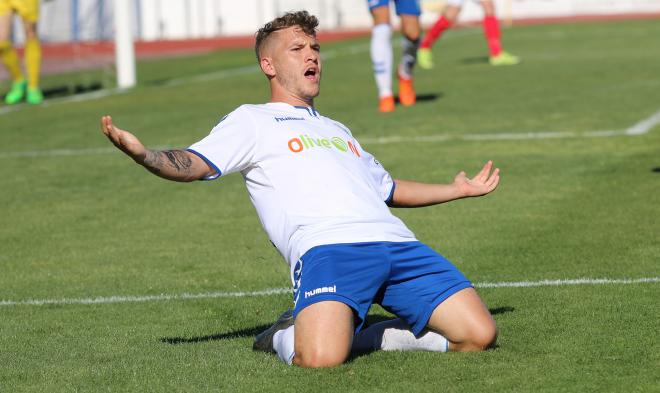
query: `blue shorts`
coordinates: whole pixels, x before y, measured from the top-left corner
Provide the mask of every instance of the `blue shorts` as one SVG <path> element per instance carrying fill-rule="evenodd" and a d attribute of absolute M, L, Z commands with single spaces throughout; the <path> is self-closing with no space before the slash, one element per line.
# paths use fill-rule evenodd
<path fill-rule="evenodd" d="M 413 15 L 417 16 L 421 15 L 421 11 L 420 4 L 419 0 L 394 0 L 396 13 L 398 15 Z M 368 0 L 369 11 L 375 8 L 386 6 L 389 6 L 391 0 Z"/>
<path fill-rule="evenodd" d="M 324 245 L 315 247 L 306 252 L 297 262 L 293 270 L 295 316 L 303 309 L 312 304 L 323 301 L 336 301 L 344 303 L 354 310 L 357 318 L 355 332 L 359 331 L 372 304 L 376 303 L 405 321 L 416 336 L 425 328 L 432 313 L 439 304 L 458 291 L 472 286 L 469 280 L 452 264 L 442 256 L 421 242 L 373 242 Z"/>

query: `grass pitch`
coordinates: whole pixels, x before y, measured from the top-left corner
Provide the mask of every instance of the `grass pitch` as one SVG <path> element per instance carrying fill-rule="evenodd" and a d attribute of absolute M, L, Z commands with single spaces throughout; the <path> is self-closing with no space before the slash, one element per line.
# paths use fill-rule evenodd
<path fill-rule="evenodd" d="M 479 288 L 501 331 L 497 349 L 477 354 L 372 353 L 330 370 L 306 370 L 285 366 L 273 356 L 250 351 L 253 335 L 265 328 L 292 302 L 288 293 L 252 297 L 251 292 L 288 287 L 287 268 L 263 234 L 239 175 L 209 183 L 177 184 L 155 178 L 113 149 L 97 128 L 100 115 L 112 114 L 117 125 L 135 132 L 149 146 L 185 147 L 204 136 L 222 116 L 243 103 L 261 103 L 269 97 L 265 80 L 254 68 L 252 51 L 237 50 L 196 57 L 145 62 L 139 65 L 140 86 L 128 93 L 77 102 L 57 99 L 42 107 L 22 107 L 0 115 L 0 301 L 0 391 L 306 391 L 369 392 L 398 391 L 581 392 L 660 391 L 658 334 L 660 286 L 660 129 L 652 119 L 660 110 L 660 58 L 655 50 L 660 30 L 657 20 L 516 27 L 504 31 L 505 46 L 525 61 L 519 67 L 499 68 L 488 66 L 480 29 L 451 30 L 435 49 L 436 70 L 417 72 L 419 104 L 385 116 L 378 114 L 366 39 L 323 45 L 326 58 L 321 96 L 316 103 L 321 113 L 347 124 L 366 149 L 374 153 L 395 177 L 448 183 L 460 169 L 473 173 L 489 158 L 502 169 L 502 183 L 494 195 L 429 208 L 395 211 L 421 239 L 445 255 L 477 284 L 582 278 L 634 279 L 653 278 L 655 283 Z M 147 296 L 215 293 L 248 293 L 243 297 L 149 300 Z M 376 306 L 372 320 L 388 315 Z M 639 135 L 624 135 L 630 129 L 646 131 Z M 101 302 L 113 296 L 124 297 L 113 303 Z"/>

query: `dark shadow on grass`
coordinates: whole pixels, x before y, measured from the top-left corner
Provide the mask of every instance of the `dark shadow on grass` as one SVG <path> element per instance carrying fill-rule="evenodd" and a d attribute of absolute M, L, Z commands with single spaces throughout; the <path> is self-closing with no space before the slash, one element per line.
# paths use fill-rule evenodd
<path fill-rule="evenodd" d="M 155 79 L 144 82 L 145 85 L 154 86 L 160 86 L 165 85 L 169 83 L 174 79 L 172 78 L 164 78 L 160 79 Z"/>
<path fill-rule="evenodd" d="M 654 167 L 652 170 L 652 172 L 659 173 L 660 173 L 660 167 Z"/>
<path fill-rule="evenodd" d="M 469 65 L 483 64 L 487 64 L 489 62 L 489 58 L 486 56 L 480 56 L 478 57 L 474 57 L 464 58 L 460 60 L 461 65 L 462 64 Z"/>
<path fill-rule="evenodd" d="M 221 340 L 227 340 L 246 337 L 253 337 L 270 327 L 270 325 L 261 325 L 255 327 L 211 335 L 192 337 L 164 337 L 159 340 L 163 343 L 174 345 L 198 343 Z M 385 321 L 395 319 L 391 316 L 377 315 L 367 315 L 363 329 L 374 324 Z M 495 315 L 514 311 L 515 309 L 509 306 L 504 306 L 488 310 L 493 315 Z M 351 358 L 362 356 L 371 352 L 364 353 L 359 353 L 351 356 Z"/>
<path fill-rule="evenodd" d="M 190 344 L 221 340 L 227 340 L 245 337 L 255 336 L 259 333 L 269 328 L 272 325 L 261 325 L 255 327 L 211 335 L 194 337 L 164 337 L 159 339 L 160 342 L 173 345 Z M 366 326 L 393 318 L 391 317 L 377 315 L 368 315 L 365 325 Z"/>
<path fill-rule="evenodd" d="M 91 92 L 101 90 L 103 87 L 102 83 L 98 82 L 93 82 L 88 84 L 84 84 L 61 85 L 48 87 L 41 89 L 45 99 L 67 96 Z"/>
<path fill-rule="evenodd" d="M 488 309 L 492 316 L 493 315 L 501 314 L 515 311 L 515 308 L 510 306 L 504 306 L 502 307 L 494 308 L 492 309 Z"/>
<path fill-rule="evenodd" d="M 443 97 L 442 93 L 431 93 L 427 94 L 418 94 L 416 95 L 416 99 L 417 103 L 435 101 Z M 395 102 L 396 104 L 400 104 L 399 96 L 395 96 Z"/>
<path fill-rule="evenodd" d="M 185 344 L 190 344 L 221 340 L 226 340 L 254 336 L 270 327 L 270 325 L 262 325 L 251 328 L 204 336 L 192 337 L 164 337 L 159 340 L 163 343 L 174 345 Z"/>

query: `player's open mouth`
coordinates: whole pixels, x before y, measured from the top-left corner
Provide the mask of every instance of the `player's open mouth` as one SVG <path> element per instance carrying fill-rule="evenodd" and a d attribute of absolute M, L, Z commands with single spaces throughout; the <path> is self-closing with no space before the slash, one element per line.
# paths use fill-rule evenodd
<path fill-rule="evenodd" d="M 311 67 L 306 70 L 304 74 L 305 78 L 306 78 L 311 81 L 315 81 L 314 82 L 318 81 L 319 70 L 315 67 Z"/>

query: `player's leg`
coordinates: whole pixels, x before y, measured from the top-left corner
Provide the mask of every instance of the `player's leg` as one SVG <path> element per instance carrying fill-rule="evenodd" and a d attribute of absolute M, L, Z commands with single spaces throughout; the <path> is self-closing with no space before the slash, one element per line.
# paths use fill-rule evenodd
<path fill-rule="evenodd" d="M 368 327 L 360 337 L 356 336 L 354 347 L 364 344 L 363 350 L 371 343 L 374 349 L 397 350 L 423 350 L 443 352 L 447 350 L 468 350 L 479 347 L 485 348 L 493 343 L 496 332 L 492 318 L 467 279 L 454 265 L 429 247 L 419 242 L 391 243 L 393 263 L 389 278 L 390 283 L 376 300 L 386 309 L 401 318 L 405 324 L 395 321 L 388 321 Z"/>
<path fill-rule="evenodd" d="M 302 310 L 294 320 L 293 310 L 286 310 L 270 328 L 257 335 L 253 346 L 253 350 L 273 352 L 284 362 L 290 365 L 295 364 L 302 367 L 330 367 L 343 363 L 347 358 L 351 348 L 351 343 L 354 330 L 353 312 L 351 308 L 341 302 L 329 301 L 322 301 L 311 305 Z"/>
<path fill-rule="evenodd" d="M 28 86 L 26 99 L 28 103 L 35 104 L 40 104 L 43 100 L 43 96 L 39 88 L 41 63 L 41 46 L 37 31 L 37 23 L 39 16 L 39 4 L 38 0 L 24 0 L 22 3 L 22 8 L 18 10 L 23 22 L 26 40 L 25 45 L 25 63 L 27 74 Z"/>
<path fill-rule="evenodd" d="M 419 16 L 412 14 L 400 14 L 402 26 L 402 55 L 397 74 L 399 82 L 399 99 L 402 105 L 406 106 L 410 106 L 416 103 L 416 94 L 413 83 L 413 69 L 417 60 L 417 50 L 419 46 L 420 36 L 420 30 Z"/>
<path fill-rule="evenodd" d="M 431 27 L 427 32 L 420 46 L 425 49 L 430 49 L 438 39 L 440 39 L 443 33 L 454 25 L 460 13 L 462 6 L 458 4 L 448 3 L 445 7 L 442 14 Z"/>
<path fill-rule="evenodd" d="M 449 342 L 449 351 L 478 351 L 487 349 L 494 346 L 497 336 L 496 324 L 491 315 L 474 288 L 465 288 L 451 296 L 437 306 L 428 322 L 428 328 L 444 336 Z"/>
<path fill-rule="evenodd" d="M 268 330 L 258 335 L 253 348 L 260 350 L 273 351 L 286 363 L 307 367 L 329 367 L 343 363 L 350 353 L 353 335 L 360 328 L 375 297 L 388 275 L 389 267 L 382 258 L 385 248 L 381 243 L 355 243 L 317 246 L 308 251 L 292 266 L 291 277 L 294 289 L 295 310 L 292 314 L 286 313 Z"/>
<path fill-rule="evenodd" d="M 481 4 L 484 12 L 483 27 L 484 34 L 489 48 L 489 62 L 493 65 L 514 65 L 520 62 L 519 58 L 510 54 L 502 49 L 501 37 L 501 33 L 498 20 L 495 13 L 495 7 L 492 0 L 481 0 Z"/>
<path fill-rule="evenodd" d="M 21 70 L 20 63 L 16 50 L 14 49 L 10 40 L 11 31 L 11 27 L 13 12 L 6 0 L 0 0 L 0 57 L 3 63 L 9 72 L 12 82 L 10 90 L 5 97 L 6 104 L 14 104 L 19 102 L 24 98 L 26 84 L 25 79 Z"/>
<path fill-rule="evenodd" d="M 370 2 L 370 10 L 373 20 L 373 25 L 371 38 L 370 51 L 374 76 L 378 91 L 379 101 L 379 110 L 382 112 L 390 112 L 394 110 L 394 100 L 392 90 L 392 67 L 393 57 L 391 41 L 392 29 L 390 22 L 390 17 L 389 0 L 382 0 L 375 2 Z"/>
<path fill-rule="evenodd" d="M 428 322 L 427 327 L 419 335 L 414 335 L 408 324 L 401 319 L 396 319 L 382 322 L 372 325 L 356 335 L 354 340 L 353 349 L 357 351 L 374 350 L 418 350 L 439 352 L 454 351 L 480 351 L 491 347 L 495 344 L 497 333 L 495 322 L 476 292 L 473 288 L 466 288 L 449 297 L 437 306 Z"/>
<path fill-rule="evenodd" d="M 418 335 L 413 334 L 409 325 L 401 319 L 397 318 L 373 324 L 356 334 L 354 338 L 352 350 L 356 352 L 361 352 L 378 350 L 391 351 L 412 351 L 416 350 L 421 351 L 446 352 L 448 349 L 448 340 L 436 332 L 425 329 Z"/>
<path fill-rule="evenodd" d="M 258 334 L 255 338 L 253 345 L 253 350 L 258 351 L 271 352 L 276 353 L 281 360 L 290 365 L 292 362 L 294 354 L 294 323 L 293 310 L 289 309 L 284 312 L 272 326 Z"/>
<path fill-rule="evenodd" d="M 421 13 L 421 9 L 417 0 L 395 0 L 396 12 L 399 16 L 401 21 L 402 43 L 402 56 L 397 70 L 397 74 L 399 83 L 399 100 L 402 105 L 407 106 L 415 104 L 416 100 L 416 95 L 413 84 L 413 69 L 417 59 L 417 51 L 419 44 L 421 29 L 419 19 Z"/>
<path fill-rule="evenodd" d="M 354 351 L 384 350 L 389 351 L 397 350 L 404 351 L 417 350 L 438 352 L 455 351 L 478 351 L 492 347 L 495 343 L 497 332 L 494 321 L 474 290 L 470 288 L 466 288 L 446 300 L 438 306 L 429 321 L 427 329 L 422 330 L 419 334 L 414 334 L 411 327 L 401 319 L 395 319 L 378 323 L 368 327 L 355 336 L 353 346 Z"/>
<path fill-rule="evenodd" d="M 404 14 L 400 15 L 402 27 L 402 58 L 400 67 L 403 67 L 406 74 L 412 75 L 413 68 L 416 62 L 416 51 L 419 45 L 421 29 L 418 15 L 407 15 Z"/>
<path fill-rule="evenodd" d="M 43 95 L 39 86 L 40 82 L 41 62 L 42 51 L 40 42 L 37 36 L 37 24 L 33 22 L 25 22 L 26 39 L 25 48 L 25 63 L 26 67 L 28 84 L 26 101 L 31 104 L 40 104 L 43 100 Z"/>
<path fill-rule="evenodd" d="M 345 362 L 349 355 L 351 348 L 354 331 L 354 317 L 353 310 L 345 304 L 337 301 L 322 301 L 308 306 L 297 314 L 295 324 L 295 356 L 292 362 L 298 366 L 315 368 L 336 366 Z"/>
<path fill-rule="evenodd" d="M 481 3 L 484 13 L 483 26 L 484 35 L 486 39 L 488 46 L 490 57 L 496 57 L 502 51 L 501 42 L 501 35 L 498 21 L 496 17 L 493 3 L 489 0 L 483 0 Z"/>
<path fill-rule="evenodd" d="M 454 25 L 462 8 L 463 0 L 452 0 L 447 3 L 442 14 L 426 33 L 420 45 L 420 48 L 418 52 L 418 59 L 420 67 L 424 69 L 429 69 L 433 68 L 433 61 L 431 48 L 439 38 L 440 39 L 443 33 Z"/>

